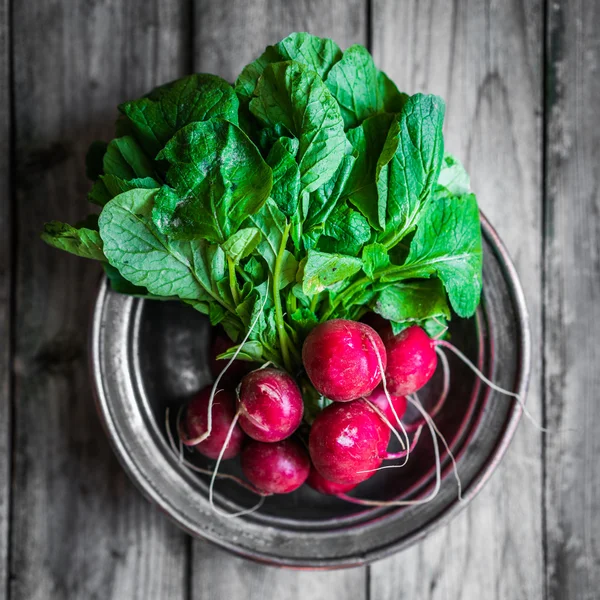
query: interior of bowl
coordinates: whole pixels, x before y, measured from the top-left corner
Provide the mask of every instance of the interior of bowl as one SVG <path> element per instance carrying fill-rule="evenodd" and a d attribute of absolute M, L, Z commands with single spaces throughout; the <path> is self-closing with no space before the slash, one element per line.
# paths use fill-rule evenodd
<path fill-rule="evenodd" d="M 211 329 L 205 317 L 178 302 L 147 302 L 115 294 L 103 283 L 96 304 L 91 341 L 91 360 L 100 414 L 119 459 L 143 492 L 185 529 L 240 554 L 273 564 L 320 568 L 355 565 L 379 558 L 411 543 L 451 517 L 481 488 L 505 451 L 521 414 L 515 400 L 491 391 L 456 357 L 449 353 L 451 380 L 449 396 L 435 423 L 456 458 L 464 499 L 459 503 L 457 485 L 448 454 L 441 445 L 443 474 L 439 493 L 430 501 L 411 506 L 365 507 L 315 492 L 306 486 L 291 494 L 269 497 L 257 511 L 234 520 L 214 511 L 208 502 L 208 478 L 185 467 L 167 443 L 165 416 L 168 408 L 172 422 L 177 411 L 193 394 L 212 382 L 207 359 Z M 484 219 L 484 294 L 475 319 L 452 319 L 449 340 L 463 352 L 492 380 L 506 389 L 525 393 L 529 369 L 529 336 L 527 316 L 520 287 L 513 268 L 495 232 Z M 426 429 L 406 466 L 382 470 L 351 492 L 355 497 L 385 501 L 426 500 L 435 485 L 435 462 L 431 437 Z M 255 505 L 258 498 L 233 482 L 220 480 L 216 484 L 215 504 L 224 511 L 235 511 Z M 419 396 L 426 408 L 435 404 L 441 389 L 441 368 Z M 193 451 L 184 453 L 187 460 L 210 470 L 215 464 Z M 241 475 L 236 459 L 223 462 L 221 472 Z"/>
<path fill-rule="evenodd" d="M 171 428 L 175 435 L 177 412 L 196 392 L 213 382 L 207 362 L 211 337 L 211 327 L 207 318 L 182 303 L 174 302 L 139 302 L 136 322 L 140 328 L 134 353 L 138 362 L 139 385 L 143 388 L 152 420 L 165 437 L 165 412 L 170 406 Z M 435 478 L 435 461 L 431 436 L 425 430 L 407 464 L 402 467 L 403 458 L 385 462 L 398 467 L 381 470 L 354 490 L 351 495 L 361 498 L 385 501 L 422 497 L 428 493 Z M 479 381 L 463 363 L 450 353 L 451 385 L 446 403 L 436 418 L 436 425 L 454 454 L 458 455 L 480 415 L 485 395 L 481 393 Z M 334 497 L 320 494 L 305 485 L 292 494 L 269 496 L 255 516 L 273 521 L 289 520 L 296 523 L 346 519 L 366 513 L 365 507 Z M 484 308 L 471 320 L 456 319 L 451 322 L 450 338 L 471 360 L 488 373 L 492 364 L 489 345 L 485 343 L 490 337 Z M 218 481 L 215 488 L 218 500 L 235 504 L 237 509 L 254 505 L 257 499 L 254 494 L 232 481 L 226 479 Z M 440 364 L 433 379 L 418 395 L 426 410 L 430 409 L 438 400 L 442 386 L 442 369 Z M 216 461 L 207 459 L 197 452 L 186 448 L 182 452 L 186 460 L 206 469 L 213 469 Z M 243 477 L 238 459 L 222 461 L 219 471 Z M 408 410 L 403 422 L 408 423 L 417 418 L 416 409 Z M 400 450 L 399 442 L 392 437 L 391 452 Z M 210 481 L 207 475 L 195 474 L 206 485 Z M 444 451 L 443 464 L 448 467 L 449 455 Z"/>

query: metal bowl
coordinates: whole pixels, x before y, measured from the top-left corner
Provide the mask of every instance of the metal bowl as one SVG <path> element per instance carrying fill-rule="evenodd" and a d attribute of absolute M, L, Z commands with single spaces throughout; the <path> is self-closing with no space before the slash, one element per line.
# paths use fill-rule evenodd
<path fill-rule="evenodd" d="M 463 489 L 463 502 L 459 501 L 448 455 L 444 455 L 442 486 L 436 498 L 425 504 L 407 507 L 367 508 L 317 493 L 305 486 L 290 495 L 269 497 L 257 512 L 238 518 L 225 518 L 209 507 L 207 478 L 184 467 L 169 447 L 165 432 L 165 408 L 176 407 L 211 380 L 206 358 L 210 326 L 203 316 L 180 303 L 141 300 L 113 293 L 103 281 L 95 305 L 91 335 L 91 365 L 100 416 L 120 462 L 144 494 L 189 533 L 211 541 L 239 555 L 270 564 L 303 568 L 331 568 L 355 566 L 379 559 L 408 546 L 451 519 L 476 495 L 502 458 L 520 420 L 521 408 L 513 399 L 490 391 L 456 357 L 449 355 L 452 376 L 450 396 L 435 422 L 456 456 Z M 475 319 L 451 321 L 451 341 L 481 367 L 488 377 L 503 387 L 524 395 L 528 381 L 530 365 L 530 331 L 524 297 L 514 268 L 501 241 L 486 219 L 482 217 L 484 248 L 484 294 Z M 383 500 L 424 498 L 435 485 L 433 446 L 425 431 L 406 468 L 383 470 L 357 488 L 355 496 Z M 232 512 L 253 505 L 257 498 L 234 483 L 218 481 L 215 501 L 221 509 Z M 420 396 L 425 406 L 432 404 L 440 390 L 440 377 L 437 373 Z M 234 460 L 223 466 L 234 474 L 240 467 Z M 198 455 L 193 459 L 200 465 L 211 466 Z"/>

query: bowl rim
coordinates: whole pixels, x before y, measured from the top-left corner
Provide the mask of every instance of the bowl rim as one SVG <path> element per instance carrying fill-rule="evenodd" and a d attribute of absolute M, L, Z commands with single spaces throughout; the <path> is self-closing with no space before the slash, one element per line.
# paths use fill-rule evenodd
<path fill-rule="evenodd" d="M 456 516 L 477 496 L 505 455 L 522 416 L 523 409 L 519 402 L 513 400 L 503 430 L 487 460 L 482 466 L 462 494 L 462 502 L 457 498 L 418 530 L 403 538 L 352 557 L 347 556 L 336 558 L 308 558 L 282 557 L 259 550 L 249 550 L 217 537 L 208 537 L 190 526 L 185 516 L 178 513 L 166 497 L 160 494 L 127 451 L 119 430 L 112 417 L 108 397 L 102 384 L 102 373 L 100 356 L 103 321 L 101 317 L 108 288 L 106 278 L 102 276 L 92 310 L 88 350 L 88 360 L 94 400 L 101 423 L 111 446 L 125 472 L 146 499 L 156 506 L 172 521 L 192 536 L 201 538 L 244 558 L 263 564 L 300 570 L 331 570 L 361 566 L 392 555 L 423 539 L 433 531 L 449 522 Z M 525 402 L 531 371 L 531 339 L 530 320 L 524 293 L 515 267 L 503 242 L 484 214 L 479 212 L 483 236 L 489 241 L 492 251 L 499 259 L 500 267 L 505 277 L 508 293 L 514 304 L 520 338 L 518 347 L 521 360 L 517 374 L 515 390 Z"/>

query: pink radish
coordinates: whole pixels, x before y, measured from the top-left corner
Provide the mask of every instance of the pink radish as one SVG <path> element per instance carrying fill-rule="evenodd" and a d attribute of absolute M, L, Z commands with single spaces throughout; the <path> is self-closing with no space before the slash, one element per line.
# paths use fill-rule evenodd
<path fill-rule="evenodd" d="M 401 419 L 406 411 L 407 405 L 407 400 L 405 396 L 394 396 L 390 395 L 390 399 L 393 405 L 394 410 L 393 410 L 382 386 L 380 384 L 366 399 L 373 403 L 384 415 L 389 422 L 396 426 L 396 416 Z"/>
<path fill-rule="evenodd" d="M 212 459 L 217 459 L 225 442 L 229 430 L 235 417 L 236 409 L 234 393 L 226 390 L 219 390 L 215 395 L 212 407 L 212 426 L 210 435 L 202 441 L 197 441 L 207 430 L 208 409 L 211 393 L 211 386 L 200 391 L 188 404 L 180 430 L 180 438 L 185 445 L 192 446 L 200 453 Z M 223 459 L 232 458 L 239 454 L 244 436 L 243 432 L 237 424 L 233 429 L 230 439 L 223 453 Z"/>
<path fill-rule="evenodd" d="M 408 328 L 394 336 L 385 336 L 384 343 L 387 354 L 387 365 L 385 373 L 388 390 L 393 396 L 405 396 L 421 389 L 431 378 L 437 367 L 437 356 L 435 348 L 435 341 L 431 340 L 423 329 L 415 325 Z"/>
<path fill-rule="evenodd" d="M 341 402 L 350 401 L 370 393 L 379 383 L 382 377 L 380 362 L 385 369 L 386 361 L 385 347 L 378 334 L 369 326 L 359 322 L 340 319 L 334 319 L 320 324 L 311 331 L 304 343 L 302 351 L 302 358 L 307 374 L 315 388 L 320 394 L 331 400 Z"/>
<path fill-rule="evenodd" d="M 321 475 L 334 483 L 347 484 L 357 484 L 369 478 L 381 464 L 385 455 L 390 437 L 390 428 L 382 420 L 376 412 L 363 401 L 356 401 L 345 404 L 335 403 L 327 407 L 318 415 L 313 423 L 309 437 L 309 452 L 314 465 Z"/>
<path fill-rule="evenodd" d="M 239 423 L 243 430 L 253 439 L 264 442 L 276 442 L 287 438 L 297 429 L 301 422 L 303 414 L 303 404 L 301 392 L 294 380 L 284 371 L 272 368 L 263 368 L 251 372 L 242 379 L 239 392 Z"/>
<path fill-rule="evenodd" d="M 336 483 L 328 480 L 319 473 L 313 465 L 306 483 L 313 489 L 323 494 L 330 495 L 336 495 L 350 491 L 357 485 L 353 483 L 346 484 Z"/>
<path fill-rule="evenodd" d="M 267 443 L 255 441 L 250 441 L 244 448 L 241 455 L 241 464 L 244 475 L 257 489 L 266 494 L 284 494 L 292 492 L 301 486 L 308 477 L 310 469 L 310 462 L 307 452 L 299 443 L 291 439 L 287 439 L 274 443 Z"/>

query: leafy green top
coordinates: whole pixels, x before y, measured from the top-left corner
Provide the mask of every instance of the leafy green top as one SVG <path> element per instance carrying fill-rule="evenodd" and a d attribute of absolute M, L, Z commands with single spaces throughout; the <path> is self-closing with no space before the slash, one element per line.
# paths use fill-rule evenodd
<path fill-rule="evenodd" d="M 195 74 L 157 88 L 144 97 L 121 105 L 115 140 L 93 143 L 87 157 L 87 174 L 94 182 L 88 199 L 102 208 L 101 214 L 74 226 L 54 221 L 46 225 L 42 238 L 54 247 L 103 262 L 112 286 L 118 291 L 152 298 L 179 298 L 224 327 L 234 342 L 241 339 L 257 315 L 259 319 L 240 355 L 249 360 L 269 360 L 294 372 L 300 365 L 300 347 L 305 336 L 318 322 L 332 318 L 356 319 L 373 310 L 391 321 L 395 331 L 417 322 L 434 335 L 442 335 L 452 310 L 461 317 L 472 316 L 480 300 L 482 274 L 481 234 L 476 199 L 470 191 L 469 178 L 459 161 L 444 151 L 442 128 L 445 108 L 442 99 L 432 95 L 400 93 L 392 81 L 377 69 L 365 47 L 355 45 L 342 52 L 333 41 L 297 32 L 274 45 L 242 71 L 234 87 L 215 75 Z"/>

